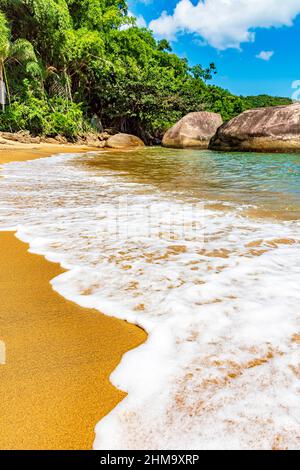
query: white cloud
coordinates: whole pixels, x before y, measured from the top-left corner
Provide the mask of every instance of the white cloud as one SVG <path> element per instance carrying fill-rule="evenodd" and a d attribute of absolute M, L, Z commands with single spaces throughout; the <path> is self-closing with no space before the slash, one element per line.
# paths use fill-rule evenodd
<path fill-rule="evenodd" d="M 274 55 L 274 51 L 261 51 L 257 56 L 256 54 L 256 58 L 257 58 L 261 59 L 265 61 L 269 61 L 273 56 Z"/>
<path fill-rule="evenodd" d="M 170 40 L 175 40 L 178 33 L 188 32 L 196 34 L 212 46 L 220 50 L 231 48 L 239 48 L 242 43 L 249 42 L 253 42 L 255 38 L 254 28 L 265 28 L 287 26 L 292 26 L 294 18 L 300 13 L 300 0 L 201 0 L 195 5 L 189 0 L 179 0 L 171 16 L 165 10 L 159 18 L 152 21 L 149 26 L 157 36 L 166 38 Z"/>
<path fill-rule="evenodd" d="M 138 15 L 137 17 L 136 15 L 136 23 L 138 27 L 147 27 L 147 25 L 146 21 L 142 15 Z"/>

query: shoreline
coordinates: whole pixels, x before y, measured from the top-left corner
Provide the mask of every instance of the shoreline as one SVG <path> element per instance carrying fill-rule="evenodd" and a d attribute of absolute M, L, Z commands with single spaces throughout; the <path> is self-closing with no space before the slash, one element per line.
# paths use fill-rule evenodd
<path fill-rule="evenodd" d="M 158 195 L 136 189 L 136 180 L 129 178 L 112 179 L 110 172 L 93 185 L 96 173 L 85 171 L 88 161 L 98 159 L 78 156 L 78 172 L 67 161 L 75 161 L 76 157 L 63 154 L 56 157 L 6 168 L 7 179 L 2 181 L 3 227 L 21 227 L 17 237 L 30 242 L 33 251 L 60 263 L 68 272 L 52 282 L 53 289 L 66 299 L 84 307 L 96 308 L 97 320 L 101 311 L 140 326 L 149 333 L 147 343 L 126 355 L 112 374 L 108 370 L 101 390 L 105 406 L 107 399 L 104 386 L 108 381 L 129 394 L 103 419 L 97 415 L 95 450 L 122 449 L 160 448 L 231 448 L 234 441 L 237 448 L 297 448 L 297 408 L 292 405 L 298 398 L 289 391 L 296 390 L 297 378 L 294 368 L 298 337 L 297 316 L 298 295 L 297 286 L 299 248 L 299 224 L 270 221 L 251 221 L 238 210 L 226 212 L 200 206 L 194 213 L 190 222 L 202 219 L 206 237 L 182 237 L 181 208 L 186 209 L 184 194 L 178 201 L 164 196 L 166 188 Z M 71 385 L 57 374 L 57 360 L 63 361 L 69 349 L 63 348 L 62 358 L 53 342 L 48 340 L 49 328 L 55 343 L 64 334 L 66 345 L 76 337 L 72 328 L 56 324 L 65 320 L 66 307 L 56 310 L 51 307 L 43 337 L 35 341 L 37 351 L 42 350 L 42 354 L 33 355 L 34 376 L 49 377 L 45 388 L 47 395 L 53 382 L 48 367 L 38 376 L 38 370 L 46 354 L 55 356 L 52 367 L 65 396 Z M 157 237 L 148 237 L 138 243 L 122 230 L 131 216 L 134 228 L 145 223 L 138 210 L 142 203 L 145 208 L 159 202 L 159 214 L 150 227 L 165 226 L 165 213 L 178 214 L 169 243 L 157 243 Z M 113 207 L 120 192 L 131 199 L 131 206 L 120 211 L 118 227 L 107 225 L 110 211 L 101 219 L 99 203 L 109 201 Z M 89 396 L 96 382 L 91 380 L 80 398 L 77 390 L 66 398 L 72 409 L 66 416 L 66 421 L 74 409 L 82 411 L 86 420 L 86 404 L 100 403 L 98 395 L 90 401 Z M 66 363 L 82 357 L 81 339 L 90 353 L 89 327 L 82 327 L 82 310 L 76 325 L 85 333 L 77 343 Z M 49 405 L 57 412 L 57 420 L 47 428 L 54 429 L 66 422 L 59 409 L 60 402 L 55 393 Z M 33 302 L 37 283 L 32 279 L 31 293 L 27 291 L 27 283 L 22 284 L 20 306 L 17 318 L 23 313 L 24 293 Z M 159 165 L 163 183 L 166 170 L 177 186 L 178 162 L 175 158 L 176 169 L 172 171 L 172 165 Z M 67 368 L 72 380 L 86 374 L 85 365 L 75 363 L 77 373 Z M 99 153 L 102 167 L 114 166 L 114 158 L 109 154 Z M 119 170 L 128 169 L 129 161 L 118 153 L 115 164 Z M 97 374 L 105 349 L 101 345 L 101 351 L 92 354 Z M 19 375 L 26 345 L 32 343 L 31 336 L 24 345 L 15 376 Z M 44 304 L 44 300 L 33 319 L 43 320 Z M 137 175 L 151 174 L 146 164 L 138 170 Z M 9 277 L 10 262 L 3 266 L 3 279 Z M 29 267 L 14 277 L 27 280 Z M 256 414 L 257 395 L 262 405 L 254 422 L 253 409 Z M 273 419 L 277 409 L 281 410 L 281 423 Z M 108 359 L 114 347 L 109 339 Z M 17 333 L 24 322 L 22 317 L 16 329 Z M 253 180 L 246 171 L 246 184 Z M 47 340 L 45 351 L 38 345 L 44 345 L 44 336 Z M 24 205 L 28 208 L 25 214 L 19 211 Z M 72 431 L 75 427 L 72 422 L 66 428 Z M 22 374 L 22 390 L 27 386 Z M 115 242 L 115 234 L 120 234 L 117 246 Z M 182 244 L 178 244 L 177 233 L 181 236 Z M 34 429 L 39 429 L 40 422 L 38 418 Z M 5 411 L 0 409 L 0 423 Z M 6 296 L 6 285 L 1 282 L 3 290 Z M 72 445 L 73 433 L 67 439 Z M 22 221 L 28 229 L 22 231 Z M 141 176 L 145 186 L 148 179 Z M 10 248 L 5 247 L 4 252 L 9 254 Z M 113 341 L 118 334 L 114 328 Z M 81 423 L 78 433 L 85 428 Z M 286 402 L 287 393 L 292 401 Z M 286 290 L 277 289 L 284 284 Z M 11 298 L 15 295 L 14 285 Z"/>
<path fill-rule="evenodd" d="M 32 160 L 36 159 L 50 156 L 55 154 L 64 153 L 82 153 L 92 151 L 104 151 L 96 147 L 88 146 L 82 146 L 74 144 L 70 144 L 64 145 L 60 144 L 54 145 L 41 143 L 39 144 L 22 144 L 17 142 L 13 142 L 10 144 L 4 144 L 0 143 L 0 165 L 16 161 L 21 161 Z"/>
<path fill-rule="evenodd" d="M 94 430 L 97 423 L 125 398 L 126 394 L 113 386 L 108 379 L 120 362 L 123 354 L 143 343 L 148 337 L 143 330 L 124 321 L 103 315 L 98 311 L 81 307 L 63 298 L 52 289 L 50 281 L 64 271 L 59 265 L 49 262 L 42 257 L 28 252 L 29 246 L 16 238 L 13 232 L 0 232 L 1 280 L 0 325 L 0 340 L 6 343 L 6 365 L 0 365 L 0 391 L 1 395 L 0 416 L 0 449 L 67 449 L 91 449 L 95 438 Z M 0 146 L 0 164 L 43 157 L 66 152 L 66 146 L 36 145 L 31 144 L 21 148 Z M 91 149 L 72 145 L 67 147 L 68 151 L 83 152 Z"/>

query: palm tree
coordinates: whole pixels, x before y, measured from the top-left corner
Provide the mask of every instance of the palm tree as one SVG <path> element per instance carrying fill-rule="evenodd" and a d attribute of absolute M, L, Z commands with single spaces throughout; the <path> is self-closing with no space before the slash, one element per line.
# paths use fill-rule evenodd
<path fill-rule="evenodd" d="M 18 39 L 13 42 L 10 41 L 10 30 L 8 26 L 7 21 L 3 13 L 0 10 L 0 103 L 2 106 L 2 111 L 5 111 L 6 95 L 8 96 L 8 101 L 10 102 L 9 86 L 5 70 L 6 64 L 13 61 L 23 66 L 25 70 L 31 73 L 36 72 L 41 76 L 41 68 L 39 64 L 32 44 L 28 41 L 24 39 Z"/>

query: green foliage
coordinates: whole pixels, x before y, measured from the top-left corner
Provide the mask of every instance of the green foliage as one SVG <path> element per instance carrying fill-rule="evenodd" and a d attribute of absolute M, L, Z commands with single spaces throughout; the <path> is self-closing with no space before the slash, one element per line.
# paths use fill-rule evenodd
<path fill-rule="evenodd" d="M 83 132 L 85 128 L 82 109 L 80 104 L 71 103 L 61 98 L 53 98 L 49 100 L 50 114 L 48 111 L 48 135 L 54 136 L 59 134 L 71 139 L 75 138 L 79 134 Z"/>
<path fill-rule="evenodd" d="M 77 104 L 67 102 L 61 98 L 53 98 L 48 101 L 39 99 L 29 94 L 26 100 L 21 102 L 15 101 L 8 107 L 5 113 L 0 114 L 0 126 L 1 130 L 11 132 L 17 132 L 21 130 L 30 130 L 32 134 L 39 135 L 50 136 L 63 135 L 69 139 L 73 139 L 79 134 L 83 132 L 85 126 L 81 106 Z"/>
<path fill-rule="evenodd" d="M 10 32 L 8 26 L 7 21 L 3 13 L 0 10 L 0 60 L 2 61 L 7 57 L 9 49 L 9 42 Z"/>
<path fill-rule="evenodd" d="M 207 80 L 211 80 L 214 74 L 215 75 L 217 72 L 216 67 L 214 63 L 211 63 L 208 68 L 204 69 L 199 64 L 195 66 L 190 68 L 190 71 L 194 77 L 194 78 L 199 79 Z"/>
<path fill-rule="evenodd" d="M 45 65 L 59 66 L 64 59 L 64 55 L 66 50 L 66 39 L 67 31 L 72 28 L 72 20 L 65 0 L 2 0 L 4 4 L 0 6 L 12 26 L 12 34 L 14 39 L 27 39 L 41 56 Z"/>
<path fill-rule="evenodd" d="M 158 41 L 157 45 L 157 49 L 160 51 L 166 51 L 171 52 L 172 50 L 172 48 L 170 44 L 166 39 L 161 39 L 163 40 Z"/>
<path fill-rule="evenodd" d="M 68 5 L 70 14 L 72 18 L 75 28 L 85 27 L 91 30 L 97 30 L 103 32 L 107 32 L 111 29 L 116 29 L 126 24 L 131 24 L 132 22 L 127 15 L 128 10 L 126 0 L 67 0 L 66 2 Z"/>
<path fill-rule="evenodd" d="M 205 92 L 204 102 L 206 106 L 206 110 L 216 112 L 221 114 L 224 121 L 228 121 L 245 110 L 244 104 L 242 99 L 219 87 L 215 86 L 208 86 Z"/>
<path fill-rule="evenodd" d="M 8 130 L 27 129 L 36 134 L 54 135 L 62 134 L 70 138 L 81 132 L 94 114 L 99 116 L 104 126 L 139 135 L 148 143 L 159 141 L 164 131 L 184 115 L 192 111 L 203 110 L 219 112 L 227 121 L 249 107 L 266 106 L 284 103 L 290 100 L 265 96 L 244 98 L 235 96 L 219 87 L 206 84 L 217 73 L 214 63 L 205 68 L 200 64 L 190 67 L 187 61 L 174 54 L 168 41 L 164 40 L 156 41 L 150 29 L 137 27 L 135 19 L 128 15 L 127 0 L 1 0 L 0 11 L 0 64 L 10 90 L 12 103 L 0 117 L 0 128 Z"/>
<path fill-rule="evenodd" d="M 244 103 L 245 108 L 247 109 L 272 106 L 284 105 L 288 105 L 292 103 L 292 100 L 288 98 L 276 97 L 271 96 L 267 95 L 260 95 L 256 96 L 251 96 L 241 97 Z"/>

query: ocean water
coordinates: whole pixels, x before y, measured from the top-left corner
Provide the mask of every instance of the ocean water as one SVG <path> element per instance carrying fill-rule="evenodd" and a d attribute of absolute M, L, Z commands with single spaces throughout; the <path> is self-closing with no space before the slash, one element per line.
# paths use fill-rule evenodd
<path fill-rule="evenodd" d="M 204 151 L 168 150 L 157 148 L 135 152 L 61 155 L 39 160 L 6 164 L 2 168 L 0 183 L 0 230 L 16 230 L 19 238 L 30 243 L 30 250 L 62 265 L 68 271 L 52 280 L 52 287 L 63 296 L 85 307 L 93 307 L 106 314 L 127 320 L 144 328 L 149 334 L 147 342 L 124 356 L 111 378 L 112 383 L 129 394 L 97 427 L 94 449 L 296 449 L 300 441 L 300 155 L 224 154 Z"/>

